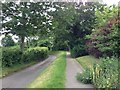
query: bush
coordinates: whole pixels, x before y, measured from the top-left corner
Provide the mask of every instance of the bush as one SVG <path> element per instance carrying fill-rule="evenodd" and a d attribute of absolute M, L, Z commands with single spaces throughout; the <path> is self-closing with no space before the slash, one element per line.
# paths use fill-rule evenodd
<path fill-rule="evenodd" d="M 88 54 L 87 53 L 85 47 L 85 46 L 80 45 L 82 46 L 79 45 L 74 46 L 71 50 L 70 49 L 71 55 L 74 59 L 75 58 L 79 56 L 83 56 Z"/>
<path fill-rule="evenodd" d="M 91 34 L 90 39 L 87 43 L 88 48 L 88 52 L 96 57 L 107 56 L 111 57 L 110 56 L 119 54 L 118 49 L 119 51 L 120 47 L 118 43 L 120 39 L 120 37 L 118 33 L 118 22 L 120 22 L 120 20 L 117 18 L 113 18 L 108 21 L 110 22 L 109 24 L 108 22 L 106 26 L 104 26 L 101 28 L 95 31 Z M 111 26 L 112 27 L 108 27 L 109 25 L 111 23 Z"/>
<path fill-rule="evenodd" d="M 93 70 L 93 74 L 94 72 L 93 77 L 93 82 L 96 87 L 101 88 L 118 88 L 119 85 L 118 84 L 119 77 L 118 79 L 119 75 L 118 66 L 118 58 L 114 57 L 110 58 L 108 57 L 106 58 L 101 58 L 102 63 L 99 65 L 94 65 Z"/>
<path fill-rule="evenodd" d="M 119 33 L 120 21 L 119 15 L 120 13 L 117 12 L 119 11 L 118 7 L 114 6 L 109 6 L 111 7 L 104 7 L 103 10 L 104 11 L 96 10 L 95 15 L 96 13 L 96 21 L 95 19 L 96 24 L 95 27 L 92 32 L 87 43 L 86 44 L 88 47 L 88 52 L 96 57 L 109 56 L 109 57 L 115 55 L 119 55 L 120 45 L 119 46 L 120 37 Z"/>
<path fill-rule="evenodd" d="M 28 63 L 34 60 L 43 60 L 48 57 L 48 48 L 46 47 L 38 47 L 26 49 L 23 53 L 23 55 L 19 47 L 5 47 L 4 49 L 3 47 L 2 54 L 2 66 L 5 67 L 10 67 L 14 65 L 15 64 Z"/>
<path fill-rule="evenodd" d="M 6 47 L 2 49 L 2 66 L 5 67 L 9 67 L 15 64 L 20 62 L 22 53 L 20 49 L 17 47 Z"/>
<path fill-rule="evenodd" d="M 50 50 L 52 46 L 52 42 L 48 39 L 43 39 L 45 40 L 40 40 L 37 42 L 37 46 L 44 47 L 48 47 Z"/>
<path fill-rule="evenodd" d="M 61 40 L 55 40 L 53 43 L 52 50 L 56 51 L 61 50 L 66 50 L 67 48 L 67 46 L 65 42 Z"/>
<path fill-rule="evenodd" d="M 86 84 L 92 84 L 92 74 L 90 70 L 91 69 L 84 69 L 86 70 L 82 72 L 84 73 L 78 73 L 76 77 L 78 81 L 80 81 Z"/>
<path fill-rule="evenodd" d="M 77 80 L 82 81 L 84 83 L 92 83 L 98 88 L 109 88 L 107 89 L 114 88 L 119 88 L 120 83 L 119 78 L 118 63 L 118 58 L 114 57 L 110 58 L 109 57 L 105 58 L 101 58 L 101 63 L 99 64 L 94 64 L 92 69 L 91 70 L 89 69 L 85 69 L 85 70 L 82 74 L 78 74 L 77 76 Z"/>
<path fill-rule="evenodd" d="M 48 48 L 46 47 L 36 47 L 34 48 L 30 48 L 25 51 L 23 55 L 23 62 L 28 62 L 32 60 L 43 60 L 48 57 Z"/>

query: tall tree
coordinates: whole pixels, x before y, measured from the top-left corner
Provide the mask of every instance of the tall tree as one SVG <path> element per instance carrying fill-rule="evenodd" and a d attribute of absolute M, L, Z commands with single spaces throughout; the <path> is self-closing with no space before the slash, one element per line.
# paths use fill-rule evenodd
<path fill-rule="evenodd" d="M 82 2 L 78 3 L 80 4 L 74 3 L 62 3 L 62 6 L 61 3 L 56 5 L 59 7 L 56 10 L 53 15 L 53 26 L 55 30 L 54 32 L 55 44 L 59 43 L 58 44 L 59 46 L 60 42 L 62 46 L 63 43 L 66 43 L 69 48 L 73 48 L 75 45 L 80 44 L 84 45 L 85 43 L 85 36 L 91 33 L 92 29 L 94 28 L 95 20 L 96 16 L 95 18 L 95 12 L 96 8 L 100 8 L 102 6 L 98 3 L 92 3 L 94 2 L 89 3 L 86 3 L 84 6 Z"/>
<path fill-rule="evenodd" d="M 19 36 L 20 40 L 20 45 L 22 52 L 24 49 L 25 37 L 33 36 L 38 35 L 42 32 L 45 32 L 47 24 L 48 26 L 49 24 L 50 23 L 46 23 L 47 20 L 48 22 L 49 17 L 46 13 L 49 5 L 43 2 L 34 3 L 26 2 L 21 2 L 18 4 L 11 2 L 7 3 L 3 3 L 2 12 L 3 13 L 2 16 L 3 29 L 8 31 L 7 33 L 17 34 L 15 35 Z M 43 22 L 45 22 L 45 24 L 46 24 L 45 26 Z"/>

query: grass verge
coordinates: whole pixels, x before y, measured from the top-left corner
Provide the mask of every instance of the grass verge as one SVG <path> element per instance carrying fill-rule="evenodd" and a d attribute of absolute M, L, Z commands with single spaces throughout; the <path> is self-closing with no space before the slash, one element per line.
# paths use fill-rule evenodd
<path fill-rule="evenodd" d="M 1 78 L 13 73 L 14 72 L 16 72 L 26 68 L 37 63 L 39 61 L 32 61 L 32 62 L 24 64 L 17 64 L 11 67 L 3 67 L 5 68 L 0 67 L 1 71 L 0 69 L 0 78 Z"/>
<path fill-rule="evenodd" d="M 54 60 L 53 63 L 49 66 L 41 73 L 40 72 L 40 76 L 39 74 L 38 76 L 30 85 L 29 84 L 27 88 L 64 88 L 65 82 L 65 77 L 66 63 L 66 53 L 64 52 L 59 52 L 59 55 L 58 53 L 56 60 L 55 58 L 55 62 Z"/>
<path fill-rule="evenodd" d="M 88 55 L 86 56 L 84 56 L 76 58 L 76 59 L 84 69 L 87 68 L 92 68 L 94 63 L 100 63 L 100 60 L 92 56 Z"/>
<path fill-rule="evenodd" d="M 61 52 L 64 52 L 62 51 L 49 51 L 49 55 L 54 55 L 58 56 Z"/>
<path fill-rule="evenodd" d="M 76 77 L 78 81 L 82 82 L 86 84 L 92 84 L 93 83 L 92 79 L 93 75 L 92 76 L 91 70 L 93 69 L 93 65 L 99 63 L 100 63 L 99 59 L 96 58 L 92 56 L 88 55 L 86 56 L 84 56 L 76 58 L 76 59 L 84 69 L 82 73 L 77 73 Z"/>

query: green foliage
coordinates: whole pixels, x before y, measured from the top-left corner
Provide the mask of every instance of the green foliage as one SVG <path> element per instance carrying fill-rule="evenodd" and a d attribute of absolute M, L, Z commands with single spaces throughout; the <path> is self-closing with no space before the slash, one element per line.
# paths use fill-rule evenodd
<path fill-rule="evenodd" d="M 70 31 L 69 32 L 70 28 L 70 25 L 73 25 L 75 16 L 76 16 L 76 11 L 74 6 L 72 5 L 74 4 L 68 3 L 65 2 L 64 4 L 60 3 L 58 4 L 60 4 L 58 8 L 55 12 L 52 13 L 53 17 L 53 23 L 52 21 L 53 26 L 52 24 L 53 30 L 53 40 L 54 38 L 53 45 L 53 50 L 66 50 L 66 49 L 68 46 L 69 45 L 65 42 L 67 41 L 69 37 L 68 35 Z M 62 8 L 63 7 L 65 8 Z"/>
<path fill-rule="evenodd" d="M 48 48 L 46 47 L 38 47 L 26 49 L 25 52 L 22 53 L 19 47 L 8 47 L 10 48 L 6 47 L 4 49 L 3 47 L 2 54 L 2 66 L 5 67 L 10 67 L 16 65 L 14 64 L 28 63 L 32 61 L 36 61 L 37 60 L 38 61 L 43 60 L 48 57 Z"/>
<path fill-rule="evenodd" d="M 66 53 L 62 51 L 60 51 L 57 56 L 57 58 L 51 63 L 53 64 L 50 64 L 42 73 L 41 72 L 39 76 L 38 74 L 38 77 L 32 82 L 31 83 L 27 88 L 48 88 L 46 89 L 53 88 L 58 88 L 56 89 L 60 88 L 64 88 L 65 86 L 64 87 L 65 83 L 65 78 L 66 64 Z"/>
<path fill-rule="evenodd" d="M 80 64 L 83 68 L 83 72 L 82 73 L 78 73 L 76 77 L 78 81 L 83 81 L 81 82 L 85 83 L 93 84 L 93 75 L 92 70 L 94 63 L 99 64 L 100 62 L 100 60 L 92 56 L 88 55 L 86 56 L 84 56 L 76 58 L 76 59 Z"/>
<path fill-rule="evenodd" d="M 74 58 L 79 57 L 77 56 L 82 56 L 87 55 L 86 48 L 85 50 L 85 46 L 81 45 L 82 46 L 78 45 L 76 45 L 69 51 L 71 52 L 71 56 Z"/>
<path fill-rule="evenodd" d="M 86 68 L 88 69 L 85 69 L 82 73 L 78 73 L 76 77 L 77 79 L 78 80 L 86 84 L 92 84 L 93 83 L 92 80 L 92 76 L 93 76 L 90 70 L 91 69 Z"/>
<path fill-rule="evenodd" d="M 119 71 L 118 62 L 118 58 L 114 57 L 107 57 L 105 58 L 101 58 L 100 61 L 102 62 L 98 63 L 94 63 L 91 68 L 87 69 L 89 68 L 85 69 L 86 70 L 82 73 L 77 75 L 77 79 L 83 82 L 84 83 L 92 83 L 98 88 L 106 88 L 110 89 L 115 88 L 119 88 L 119 83 L 120 85 L 119 80 Z"/>
<path fill-rule="evenodd" d="M 46 40 L 41 40 L 38 42 L 38 46 L 45 47 L 50 47 L 50 43 L 48 39 L 44 39 Z"/>
<path fill-rule="evenodd" d="M 33 48 L 29 48 L 24 52 L 23 57 L 23 62 L 30 62 L 32 60 L 33 61 L 34 60 L 38 60 L 39 61 L 43 60 L 48 57 L 48 48 L 46 47 L 35 47 Z"/>
<path fill-rule="evenodd" d="M 2 45 L 5 47 L 12 46 L 16 45 L 15 44 L 11 36 L 9 35 L 5 36 L 2 40 Z"/>
<path fill-rule="evenodd" d="M 84 56 L 76 58 L 76 59 L 80 64 L 83 68 L 92 68 L 95 62 L 96 63 L 100 63 L 100 60 L 99 59 L 94 57 L 90 55 L 85 55 L 87 56 Z"/>
<path fill-rule="evenodd" d="M 60 50 L 66 50 L 67 48 L 67 47 L 66 43 L 61 40 L 58 40 L 62 38 L 57 39 L 59 38 L 56 38 L 53 43 L 52 51 L 53 50 L 57 50 L 55 51 Z"/>
<path fill-rule="evenodd" d="M 9 2 L 7 3 L 2 3 L 2 21 L 3 19 L 2 25 L 5 31 L 6 30 L 8 31 L 6 32 L 2 32 L 5 33 L 12 33 L 13 35 L 17 35 L 20 39 L 20 46 L 23 53 L 24 48 L 25 38 L 30 36 L 34 36 L 44 34 L 47 32 L 49 31 L 47 31 L 49 27 L 49 25 L 50 25 L 48 21 L 50 20 L 50 18 L 48 14 L 46 15 L 44 14 L 48 12 L 48 8 L 50 7 L 50 3 L 40 2 L 35 3 L 29 2 L 21 2 L 18 4 L 17 4 L 14 2 Z M 6 20 L 7 17 L 10 20 Z M 42 23 L 45 22 L 45 24 Z"/>
<path fill-rule="evenodd" d="M 99 28 L 105 25 L 106 25 L 106 23 L 109 19 L 117 16 L 118 14 L 118 7 L 116 6 L 104 6 L 103 8 L 102 6 L 102 11 L 101 11 L 98 9 L 97 8 L 95 13 L 96 17 L 96 28 Z"/>
<path fill-rule="evenodd" d="M 53 49 L 56 50 L 60 49 L 61 50 L 68 48 L 68 47 L 73 49 L 74 45 L 82 44 L 76 41 L 80 40 L 80 42 L 83 42 L 82 45 L 85 45 L 85 36 L 91 33 L 92 28 L 93 29 L 95 22 L 95 9 L 101 6 L 103 6 L 96 3 L 87 4 L 87 2 L 84 6 L 82 3 L 78 4 L 77 3 L 57 2 L 53 3 L 49 2 L 39 2 L 35 3 L 25 2 L 21 2 L 18 4 L 17 4 L 13 2 L 8 2 L 10 3 L 2 3 L 2 16 L 3 20 L 2 25 L 3 23 L 3 28 L 9 32 L 6 33 L 11 33 L 16 35 L 19 36 L 20 40 L 20 43 L 21 51 L 23 51 L 25 46 L 25 38 L 31 37 L 35 37 L 37 36 L 41 38 L 43 36 L 50 36 L 47 38 L 52 38 L 53 44 Z M 45 42 L 40 41 L 39 44 L 43 46 L 48 46 L 48 47 L 50 46 L 45 44 L 49 44 L 49 43 L 45 41 Z M 50 10 L 50 8 L 54 8 L 56 10 Z M 10 20 L 9 19 L 6 23 L 6 18 L 9 18 Z M 37 45 L 37 43 L 34 44 Z"/>
<path fill-rule="evenodd" d="M 2 67 L 2 48 L 0 46 L 0 67 Z"/>
<path fill-rule="evenodd" d="M 10 67 L 3 67 L 4 68 L 0 67 L 1 71 L 0 71 L 0 78 L 2 78 L 10 74 L 12 74 L 12 73 L 22 70 L 28 67 L 34 65 L 34 64 L 38 63 L 37 61 L 33 61 L 28 63 L 23 63 L 21 64 L 21 63 L 17 63 Z M 2 68 L 2 69 L 1 68 Z"/>
<path fill-rule="evenodd" d="M 75 47 L 76 45 L 80 45 L 84 47 L 85 46 L 85 42 L 86 40 L 85 36 L 90 34 L 91 33 L 93 28 L 94 28 L 95 20 L 95 8 L 98 7 L 96 3 L 92 3 L 92 4 L 81 5 L 80 4 L 76 10 L 76 17 L 75 17 L 73 25 L 70 25 L 69 28 L 70 28 L 69 31 L 69 37 L 68 42 L 69 40 L 69 45 L 71 49 Z"/>
<path fill-rule="evenodd" d="M 15 64 L 20 63 L 21 58 L 22 54 L 21 50 L 17 47 L 6 47 L 2 49 L 2 66 L 5 67 L 9 67 Z"/>
<path fill-rule="evenodd" d="M 119 51 L 118 51 L 120 48 L 119 44 L 118 43 L 120 39 L 119 31 L 118 27 L 119 29 L 119 24 L 120 20 L 117 14 L 118 10 L 118 7 L 112 6 L 108 7 L 104 7 L 103 11 L 101 11 L 97 10 L 96 13 L 97 13 L 96 16 L 97 17 L 96 20 L 96 24 L 97 24 L 95 28 L 89 38 L 90 39 L 87 43 L 88 48 L 88 52 L 93 55 L 97 57 L 106 56 L 118 55 L 119 53 Z M 102 16 L 102 20 L 101 18 Z"/>
<path fill-rule="evenodd" d="M 93 81 L 94 85 L 98 87 L 99 88 L 118 88 L 119 86 L 119 82 L 118 84 L 119 80 L 119 76 L 118 65 L 118 58 L 114 57 L 110 58 L 109 57 L 105 58 L 101 58 L 102 63 L 99 65 L 98 64 L 93 66 Z"/>
<path fill-rule="evenodd" d="M 53 30 L 54 28 L 53 32 L 54 38 L 53 36 L 54 40 L 54 48 L 61 49 L 72 48 L 70 49 L 74 48 L 74 45 L 79 45 L 77 44 L 84 45 L 85 45 L 85 36 L 91 33 L 91 31 L 94 27 L 95 21 L 95 8 L 98 7 L 98 4 L 94 3 L 90 5 L 88 4 L 85 5 L 81 4 L 77 5 L 73 3 L 64 3 L 63 5 L 58 7 L 58 10 L 55 11 L 53 15 Z M 61 8 L 62 7 L 64 8 Z M 80 43 L 81 42 L 83 43 Z"/>
<path fill-rule="evenodd" d="M 50 37 L 47 37 L 43 38 L 42 39 L 40 38 L 36 39 L 38 40 L 34 39 L 29 40 L 28 38 L 28 43 L 27 41 L 28 47 L 48 47 L 50 50 L 52 47 L 52 41 L 48 38 Z"/>

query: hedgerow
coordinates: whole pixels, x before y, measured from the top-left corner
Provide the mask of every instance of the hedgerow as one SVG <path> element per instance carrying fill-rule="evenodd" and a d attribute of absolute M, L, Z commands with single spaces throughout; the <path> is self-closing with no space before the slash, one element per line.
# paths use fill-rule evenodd
<path fill-rule="evenodd" d="M 4 47 L 2 50 L 2 66 L 4 67 L 8 67 L 12 66 L 17 63 L 20 63 L 22 54 L 21 50 L 17 47 Z"/>
<path fill-rule="evenodd" d="M 23 62 L 28 62 L 32 60 L 36 60 L 40 61 L 43 60 L 48 57 L 48 48 L 46 47 L 33 47 L 35 48 L 30 48 L 25 51 L 23 55 Z"/>
<path fill-rule="evenodd" d="M 14 65 L 15 64 L 28 63 L 34 60 L 39 60 L 37 61 L 43 60 L 48 57 L 48 48 L 46 47 L 39 47 L 29 48 L 27 49 L 22 53 L 19 47 L 6 47 L 2 49 L 2 66 L 5 67 L 10 67 Z"/>

